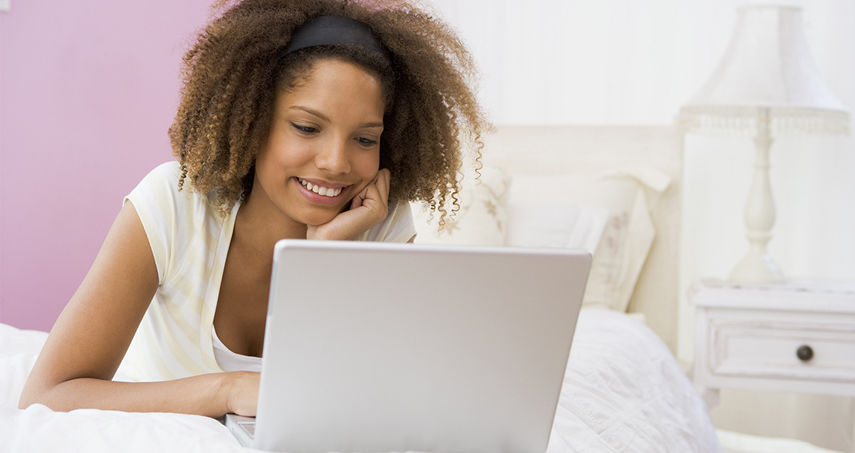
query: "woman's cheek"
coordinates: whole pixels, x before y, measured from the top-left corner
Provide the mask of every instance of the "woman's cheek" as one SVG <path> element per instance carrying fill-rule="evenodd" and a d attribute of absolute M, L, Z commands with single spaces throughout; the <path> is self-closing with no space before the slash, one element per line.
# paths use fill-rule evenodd
<path fill-rule="evenodd" d="M 283 144 L 278 153 L 279 158 L 277 159 L 278 163 L 283 169 L 292 170 L 300 167 L 307 162 L 311 160 L 311 152 L 308 146 L 301 146 L 297 143 L 290 143 L 288 144 Z"/>
<path fill-rule="evenodd" d="M 368 158 L 363 160 L 358 163 L 359 167 L 359 173 L 365 180 L 372 181 L 376 177 L 379 170 L 379 152 L 378 152 Z"/>

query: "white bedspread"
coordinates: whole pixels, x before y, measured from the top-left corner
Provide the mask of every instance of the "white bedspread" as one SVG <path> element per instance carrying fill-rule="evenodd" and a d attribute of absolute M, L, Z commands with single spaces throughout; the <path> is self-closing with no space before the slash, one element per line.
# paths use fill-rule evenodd
<path fill-rule="evenodd" d="M 558 407 L 549 449 L 550 453 L 589 452 L 719 452 L 718 441 L 704 404 L 664 344 L 645 326 L 623 314 L 601 310 L 585 309 L 581 313 Z M 225 427 L 215 420 L 207 417 L 159 413 L 131 413 L 95 410 L 79 410 L 58 414 L 41 405 L 34 405 L 24 410 L 16 409 L 18 395 L 46 335 L 42 332 L 24 331 L 0 324 L 0 452 L 61 451 L 114 452 L 223 452 L 254 451 L 240 447 Z"/>

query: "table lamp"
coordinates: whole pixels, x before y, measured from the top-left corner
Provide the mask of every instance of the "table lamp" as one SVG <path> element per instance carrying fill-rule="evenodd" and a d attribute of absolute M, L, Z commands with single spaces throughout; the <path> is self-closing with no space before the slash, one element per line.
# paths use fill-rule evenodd
<path fill-rule="evenodd" d="M 756 149 L 753 179 L 744 213 L 749 250 L 731 271 L 730 281 L 737 283 L 782 283 L 785 276 L 766 251 L 775 220 L 775 211 L 769 176 L 769 151 L 774 138 L 791 134 L 847 134 L 850 120 L 848 109 L 839 102 L 822 81 L 810 55 L 802 25 L 801 9 L 793 6 L 752 5 L 739 8 L 736 27 L 725 54 L 708 80 L 699 91 L 680 111 L 678 122 L 684 132 L 717 133 L 723 132 L 753 137 Z"/>

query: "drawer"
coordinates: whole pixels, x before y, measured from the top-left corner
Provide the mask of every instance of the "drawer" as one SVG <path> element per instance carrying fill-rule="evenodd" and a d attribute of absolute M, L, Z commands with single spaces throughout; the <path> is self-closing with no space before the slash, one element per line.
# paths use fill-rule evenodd
<path fill-rule="evenodd" d="M 773 322 L 760 320 L 730 319 L 712 318 L 710 322 L 709 353 L 709 370 L 713 375 L 727 376 L 801 380 L 847 384 L 855 384 L 855 323 L 815 323 L 778 320 Z M 797 354 L 801 347 L 803 360 Z"/>

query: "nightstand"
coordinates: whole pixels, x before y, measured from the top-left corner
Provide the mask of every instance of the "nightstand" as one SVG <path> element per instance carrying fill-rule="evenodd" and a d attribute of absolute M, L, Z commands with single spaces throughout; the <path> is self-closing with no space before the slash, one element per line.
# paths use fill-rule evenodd
<path fill-rule="evenodd" d="M 840 285 L 802 284 L 768 285 L 745 285 L 714 281 L 705 281 L 692 287 L 689 297 L 696 310 L 696 333 L 694 383 L 710 407 L 717 405 L 719 389 L 726 388 L 855 396 L 855 284 Z"/>

